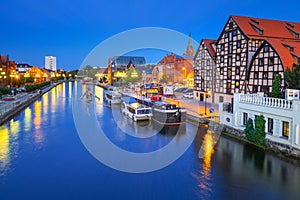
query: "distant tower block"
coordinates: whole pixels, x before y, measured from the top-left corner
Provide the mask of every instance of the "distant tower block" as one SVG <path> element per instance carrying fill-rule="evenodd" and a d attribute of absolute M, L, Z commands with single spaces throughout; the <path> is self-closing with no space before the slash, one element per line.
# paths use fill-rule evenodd
<path fill-rule="evenodd" d="M 45 68 L 49 70 L 55 71 L 57 70 L 56 63 L 56 57 L 54 56 L 45 56 Z"/>

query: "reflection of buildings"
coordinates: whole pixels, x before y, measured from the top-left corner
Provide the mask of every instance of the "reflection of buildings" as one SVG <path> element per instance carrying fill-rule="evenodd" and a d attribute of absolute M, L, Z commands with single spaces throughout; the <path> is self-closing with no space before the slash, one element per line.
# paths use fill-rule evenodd
<path fill-rule="evenodd" d="M 15 61 L 11 61 L 10 62 L 8 54 L 7 56 L 1 56 L 0 54 L 0 86 L 5 86 L 12 85 L 12 83 L 13 79 L 17 78 L 16 73 L 17 73 L 16 69 L 16 65 Z"/>
<path fill-rule="evenodd" d="M 239 16 L 230 16 L 215 44 L 216 60 L 215 77 L 215 85 L 211 88 L 215 87 L 215 102 L 231 102 L 234 93 L 242 92 L 247 93 L 263 92 L 268 95 L 271 91 L 274 78 L 276 74 L 281 74 L 284 80 L 284 73 L 287 69 L 292 67 L 293 63 L 297 63 L 300 54 L 300 40 L 299 36 L 300 32 L 300 23 L 282 21 Z M 200 80 L 209 80 L 210 73 L 204 74 L 199 71 L 197 75 L 195 88 L 200 91 L 205 91 L 205 82 Z M 202 57 L 198 53 L 195 58 L 197 61 L 197 68 L 208 68 L 213 69 L 213 66 L 210 67 L 211 63 L 207 64 L 207 56 Z M 282 81 L 282 87 L 285 87 L 285 81 Z M 198 48 L 201 49 L 202 42 Z M 209 45 L 205 45 L 209 50 Z"/>
<path fill-rule="evenodd" d="M 218 168 L 216 171 L 220 171 L 221 174 L 226 174 L 222 184 L 230 187 L 238 185 L 241 188 L 246 188 L 256 190 L 253 188 L 265 188 L 265 187 L 277 189 L 279 192 L 282 191 L 286 194 L 285 199 L 299 199 L 300 175 L 298 166 L 285 161 L 272 154 L 262 151 L 241 143 L 233 141 L 224 137 L 220 137 L 214 155 L 213 161 Z M 239 192 L 238 187 L 235 192 L 235 196 Z M 252 187 L 254 183 L 257 187 Z M 225 195 L 223 198 L 226 199 Z"/>

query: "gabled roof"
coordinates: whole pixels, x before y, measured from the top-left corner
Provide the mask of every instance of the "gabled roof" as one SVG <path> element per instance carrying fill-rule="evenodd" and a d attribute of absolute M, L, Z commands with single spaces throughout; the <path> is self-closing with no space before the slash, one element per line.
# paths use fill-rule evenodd
<path fill-rule="evenodd" d="M 250 38 L 279 38 L 284 39 L 299 40 L 299 38 L 295 38 L 295 37 L 292 32 L 297 33 L 295 34 L 300 34 L 300 23 L 295 22 L 279 21 L 281 20 L 264 19 L 251 17 L 241 16 L 231 16 L 233 19 L 238 25 L 241 30 Z M 255 29 L 256 28 L 262 31 L 262 35 L 259 34 Z"/>
<path fill-rule="evenodd" d="M 216 43 L 216 40 L 208 39 L 204 39 L 202 40 L 205 45 L 206 46 L 208 50 L 210 55 L 211 55 L 211 57 L 215 58 L 216 56 L 216 52 L 212 45 Z"/>
<path fill-rule="evenodd" d="M 284 69 L 285 72 L 288 68 L 291 70 L 294 63 L 298 63 L 297 62 L 293 56 L 293 55 L 298 58 L 300 58 L 300 41 L 292 41 L 294 42 L 281 40 L 271 39 L 267 39 L 266 42 L 270 44 L 276 51 L 279 55 L 283 63 Z M 293 49 L 292 53 L 288 48 L 288 47 L 292 47 Z"/>

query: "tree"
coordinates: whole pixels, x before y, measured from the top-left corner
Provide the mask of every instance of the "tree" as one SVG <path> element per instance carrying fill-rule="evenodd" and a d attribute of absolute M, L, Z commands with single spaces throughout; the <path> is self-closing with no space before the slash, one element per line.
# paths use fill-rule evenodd
<path fill-rule="evenodd" d="M 166 75 L 163 75 L 159 82 L 162 83 L 168 83 L 168 79 Z"/>
<path fill-rule="evenodd" d="M 34 83 L 34 78 L 32 77 L 25 77 L 25 83 Z"/>
<path fill-rule="evenodd" d="M 282 82 L 282 78 L 280 74 L 277 74 L 275 77 L 275 78 L 272 85 L 272 90 L 270 94 L 270 97 L 279 98 L 283 98 L 283 94 L 281 88 Z"/>
<path fill-rule="evenodd" d="M 289 88 L 292 89 L 298 89 L 299 91 L 300 87 L 300 60 L 299 63 L 292 66 L 292 70 L 290 70 L 290 68 L 287 69 L 285 73 L 285 79 L 287 83 Z"/>
<path fill-rule="evenodd" d="M 246 127 L 244 131 L 247 139 L 250 141 L 255 141 L 255 132 L 253 122 L 254 121 L 250 118 L 249 118 L 246 124 Z"/>
<path fill-rule="evenodd" d="M 250 141 L 260 145 L 264 145 L 264 140 L 266 135 L 265 130 L 265 124 L 266 122 L 263 115 L 259 115 L 261 116 L 255 118 L 255 127 L 254 129 L 253 120 L 250 118 L 248 119 L 245 130 L 244 131 L 246 135 L 246 138 Z"/>
<path fill-rule="evenodd" d="M 263 115 L 258 116 L 260 117 L 255 118 L 255 122 L 256 138 L 256 142 L 261 145 L 265 144 L 264 143 L 264 140 L 266 135 L 265 130 L 265 126 L 266 120 L 265 120 Z"/>
<path fill-rule="evenodd" d="M 126 72 L 126 78 L 125 76 L 122 80 L 122 82 L 127 84 L 128 83 L 134 83 L 140 81 L 142 78 L 141 72 L 138 71 L 134 69 L 127 69 Z"/>

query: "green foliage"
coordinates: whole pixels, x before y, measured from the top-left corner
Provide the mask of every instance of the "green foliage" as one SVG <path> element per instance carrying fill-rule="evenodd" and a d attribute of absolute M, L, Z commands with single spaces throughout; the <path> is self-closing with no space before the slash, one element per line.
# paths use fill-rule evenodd
<path fill-rule="evenodd" d="M 246 135 L 246 138 L 250 141 L 254 141 L 255 139 L 255 133 L 254 128 L 253 121 L 250 117 L 247 122 L 246 127 L 244 131 Z"/>
<path fill-rule="evenodd" d="M 51 77 L 51 81 L 55 81 L 53 82 L 57 81 L 62 80 L 65 78 L 63 76 L 59 76 L 57 77 Z"/>
<path fill-rule="evenodd" d="M 127 69 L 126 74 L 126 78 L 125 76 L 122 80 L 122 82 L 126 84 L 130 83 L 134 83 L 140 81 L 142 78 L 141 72 L 138 71 L 134 69 Z"/>
<path fill-rule="evenodd" d="M 289 88 L 292 89 L 298 89 L 299 91 L 300 87 L 300 62 L 296 65 L 295 63 L 293 66 L 291 71 L 289 68 L 288 68 L 285 73 L 285 79 L 287 83 Z"/>
<path fill-rule="evenodd" d="M 257 137 L 256 140 L 257 138 L 257 143 L 261 145 L 265 144 L 264 143 L 264 140 L 266 135 L 265 130 L 265 126 L 266 120 L 265 120 L 263 115 L 261 115 L 255 119 L 255 128 Z"/>
<path fill-rule="evenodd" d="M 0 93 L 4 95 L 9 94 L 10 90 L 6 87 L 0 87 Z"/>
<path fill-rule="evenodd" d="M 282 78 L 280 74 L 277 74 L 275 77 L 275 78 L 272 85 L 272 90 L 270 94 L 270 97 L 279 98 L 283 98 L 282 87 L 281 89 L 282 82 Z"/>
<path fill-rule="evenodd" d="M 163 75 L 161 79 L 158 81 L 161 83 L 168 83 L 168 79 L 166 75 Z"/>
<path fill-rule="evenodd" d="M 246 138 L 250 141 L 260 145 L 264 145 L 264 140 L 266 135 L 265 130 L 265 122 L 266 122 L 263 115 L 261 115 L 255 119 L 255 127 L 254 129 L 253 120 L 250 118 L 248 119 L 245 130 L 244 131 L 246 135 Z"/>
<path fill-rule="evenodd" d="M 50 85 L 50 82 L 45 82 L 40 84 L 26 85 L 25 88 L 27 92 L 29 92 L 39 89 L 40 89 L 48 85 Z"/>
<path fill-rule="evenodd" d="M 101 68 L 97 67 L 94 68 L 89 65 L 86 65 L 86 66 L 79 71 L 78 70 L 78 75 L 83 76 L 85 76 L 90 77 L 94 79 L 95 77 L 95 76 L 99 70 Z"/>
<path fill-rule="evenodd" d="M 25 83 L 34 83 L 34 78 L 32 77 L 25 77 Z"/>

